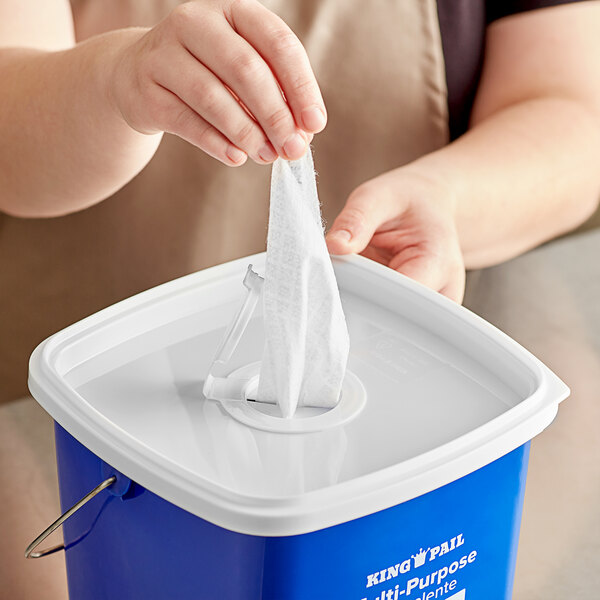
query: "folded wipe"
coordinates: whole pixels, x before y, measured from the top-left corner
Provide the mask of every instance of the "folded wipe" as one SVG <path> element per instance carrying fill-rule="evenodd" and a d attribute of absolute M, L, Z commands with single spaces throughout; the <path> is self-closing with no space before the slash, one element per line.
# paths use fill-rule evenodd
<path fill-rule="evenodd" d="M 290 162 L 279 159 L 273 165 L 271 185 L 270 210 L 265 278 L 263 289 L 263 305 L 265 340 L 258 390 L 258 401 L 278 404 L 284 417 L 292 417 L 298 406 L 333 407 L 338 402 L 347 362 L 349 347 L 348 333 L 332 265 L 325 242 L 311 153 L 307 153 L 301 160 Z"/>

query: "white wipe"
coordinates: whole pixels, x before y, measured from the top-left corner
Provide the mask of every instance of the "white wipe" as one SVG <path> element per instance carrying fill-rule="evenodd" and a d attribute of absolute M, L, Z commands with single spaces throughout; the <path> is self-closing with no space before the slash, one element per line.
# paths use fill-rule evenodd
<path fill-rule="evenodd" d="M 265 278 L 263 294 L 265 341 L 258 391 L 258 401 L 278 403 L 284 417 L 292 417 L 299 406 L 334 407 L 338 402 L 348 359 L 349 343 L 348 333 L 333 269 L 325 242 L 312 158 L 310 150 L 301 160 L 290 162 L 279 159 L 273 165 L 271 185 L 270 211 Z"/>

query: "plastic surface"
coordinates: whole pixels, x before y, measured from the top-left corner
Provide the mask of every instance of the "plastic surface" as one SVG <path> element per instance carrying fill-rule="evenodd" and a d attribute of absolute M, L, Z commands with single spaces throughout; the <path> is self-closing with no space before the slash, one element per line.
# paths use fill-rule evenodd
<path fill-rule="evenodd" d="M 249 380 L 227 373 L 226 368 L 228 362 L 237 348 L 255 310 L 261 295 L 264 279 L 254 272 L 250 263 L 243 281 L 243 285 L 248 290 L 244 301 L 227 330 L 218 349 L 214 360 L 208 372 L 203 388 L 203 393 L 206 398 L 218 400 L 247 400 L 246 390 Z"/>
<path fill-rule="evenodd" d="M 234 382 L 246 381 L 242 389 L 243 401 L 222 400 L 221 404 L 226 412 L 237 421 L 245 425 L 269 432 L 288 434 L 292 434 L 318 432 L 346 425 L 360 413 L 366 404 L 366 392 L 360 380 L 348 369 L 343 380 L 341 396 L 338 404 L 331 409 L 326 408 L 302 406 L 297 408 L 293 419 L 282 418 L 280 407 L 269 403 L 256 402 L 260 366 L 260 361 L 243 367 L 231 373 L 229 378 Z"/>
<path fill-rule="evenodd" d="M 232 418 L 219 402 L 205 399 L 201 390 L 215 351 L 245 294 L 241 281 L 250 261 L 261 270 L 265 255 L 257 255 L 190 275 L 117 304 L 54 335 L 36 349 L 30 363 L 30 389 L 40 404 L 65 428 L 95 454 L 134 481 L 181 508 L 229 530 L 261 536 L 287 536 L 314 531 L 356 519 L 416 498 L 478 469 L 529 441 L 552 421 L 560 401 L 569 393 L 565 385 L 533 356 L 489 324 L 450 301 L 384 267 L 360 257 L 334 258 L 334 266 L 348 323 L 351 343 L 349 368 L 365 388 L 367 399 L 363 409 L 342 425 L 296 435 L 261 430 Z M 256 312 L 229 363 L 232 371 L 261 359 L 263 341 L 260 309 Z"/>
<path fill-rule="evenodd" d="M 112 598 L 131 600 L 217 600 L 248 600 L 261 597 L 264 539 L 227 531 L 192 515 L 133 483 L 127 493 L 120 497 L 111 494 L 109 488 L 92 500 L 66 522 L 63 528 L 66 556 L 69 600 L 106 600 Z M 58 425 L 55 430 L 61 505 L 67 508 L 81 496 L 84 486 L 100 480 L 103 463 Z"/>
<path fill-rule="evenodd" d="M 396 599 L 420 600 L 436 598 L 446 600 L 510 600 L 511 595 L 529 447 L 529 443 L 473 473 L 404 504 L 333 527 L 305 535 L 271 538 L 239 534 L 220 528 L 183 510 L 134 483 L 122 499 L 103 492 L 67 522 L 64 529 L 70 600 L 103 600 L 114 597 L 130 600 L 213 600 L 217 599 L 236 600 L 381 600 Z M 98 481 L 100 460 L 57 425 L 56 440 L 62 506 L 67 507 Z"/>

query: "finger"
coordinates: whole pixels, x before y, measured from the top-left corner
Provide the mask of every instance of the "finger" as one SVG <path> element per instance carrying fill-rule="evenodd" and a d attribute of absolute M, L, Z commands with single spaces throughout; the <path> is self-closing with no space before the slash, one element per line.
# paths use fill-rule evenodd
<path fill-rule="evenodd" d="M 436 291 L 443 289 L 448 283 L 447 271 L 445 267 L 445 262 L 436 252 L 431 250 L 426 244 L 416 244 L 405 247 L 400 252 L 393 257 L 389 264 L 389 267 L 426 286 Z"/>
<path fill-rule="evenodd" d="M 389 253 L 385 253 L 378 249 L 368 245 L 360 254 L 363 256 L 386 266 L 388 266 L 390 259 Z"/>
<path fill-rule="evenodd" d="M 385 187 L 378 185 L 376 190 L 370 181 L 355 190 L 349 197 L 344 208 L 335 220 L 326 237 L 327 245 L 330 252 L 334 254 L 360 253 L 366 248 L 377 229 L 384 223 L 393 217 L 401 216 L 404 209 L 401 199 L 393 196 Z"/>
<path fill-rule="evenodd" d="M 248 114 L 215 75 L 191 55 L 186 49 L 180 47 L 174 56 L 166 58 L 165 62 L 170 67 L 160 71 L 155 77 L 157 83 L 176 94 L 181 100 L 226 137 L 233 145 L 247 153 L 254 161 L 265 164 L 272 162 L 277 158 L 277 154 L 260 127 Z M 171 64 L 177 64 L 177 69 L 170 68 Z"/>
<path fill-rule="evenodd" d="M 464 299 L 465 287 L 465 272 L 464 268 L 460 268 L 453 277 L 451 277 L 447 285 L 440 290 L 440 293 L 446 296 L 460 305 Z"/>
<path fill-rule="evenodd" d="M 247 160 L 247 154 L 235 146 L 209 123 L 183 102 L 175 94 L 161 87 L 161 98 L 158 103 L 162 105 L 161 114 L 158 120 L 160 128 L 164 131 L 178 136 L 201 149 L 211 156 L 229 166 L 240 166 Z"/>
<path fill-rule="evenodd" d="M 326 111 L 322 96 L 306 52 L 300 41 L 283 20 L 256 1 L 244 1 L 232 4 L 231 15 L 231 23 L 235 30 L 256 49 L 273 71 L 291 108 L 298 126 L 311 133 L 316 133 L 324 129 L 326 122 Z"/>
<path fill-rule="evenodd" d="M 297 128 L 294 118 L 288 105 L 270 68 L 255 49 L 243 38 L 232 30 L 228 23 L 223 19 L 219 19 L 214 16 L 206 16 L 200 24 L 201 30 L 189 27 L 182 32 L 181 43 L 200 61 L 228 86 L 244 104 L 259 124 L 280 156 L 292 160 L 298 159 L 304 155 L 308 146 L 305 134 Z"/>

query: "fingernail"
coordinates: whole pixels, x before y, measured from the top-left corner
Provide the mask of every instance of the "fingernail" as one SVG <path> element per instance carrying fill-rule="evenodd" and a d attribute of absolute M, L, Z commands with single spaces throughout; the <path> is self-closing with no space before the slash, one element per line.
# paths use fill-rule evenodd
<path fill-rule="evenodd" d="M 265 162 L 273 162 L 277 158 L 277 154 L 273 148 L 270 144 L 266 144 L 258 151 L 258 155 L 261 160 Z"/>
<path fill-rule="evenodd" d="M 287 139 L 283 145 L 283 149 L 285 154 L 288 159 L 295 159 L 300 158 L 304 152 L 306 148 L 306 141 L 300 134 L 296 133 L 287 138 Z"/>
<path fill-rule="evenodd" d="M 302 136 L 305 140 L 307 144 L 313 143 L 312 142 L 314 138 L 314 134 L 313 133 L 309 133 L 302 131 Z"/>
<path fill-rule="evenodd" d="M 352 236 L 351 232 L 347 230 L 341 229 L 340 230 L 330 231 L 327 235 L 327 239 L 332 240 L 339 241 L 347 243 L 351 240 Z"/>
<path fill-rule="evenodd" d="M 242 163 L 246 158 L 246 153 L 231 144 L 226 151 L 227 156 L 233 163 L 237 164 Z"/>
<path fill-rule="evenodd" d="M 308 132 L 319 132 L 325 127 L 326 121 L 325 115 L 319 107 L 315 106 L 305 109 L 301 113 L 301 118 L 303 126 Z"/>

